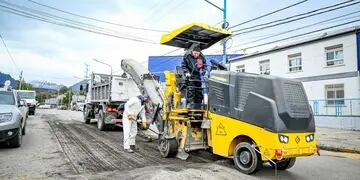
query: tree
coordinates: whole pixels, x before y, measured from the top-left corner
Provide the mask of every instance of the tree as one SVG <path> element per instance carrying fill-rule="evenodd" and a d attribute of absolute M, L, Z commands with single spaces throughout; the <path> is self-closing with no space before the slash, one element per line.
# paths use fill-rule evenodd
<path fill-rule="evenodd" d="M 62 104 L 69 108 L 69 105 L 71 101 L 72 96 L 72 92 L 71 91 L 67 91 L 65 94 L 65 96 L 62 100 Z"/>
<path fill-rule="evenodd" d="M 21 88 L 20 85 L 20 81 L 18 80 L 16 81 L 17 85 L 17 88 L 15 89 L 20 90 L 34 90 L 33 86 L 31 84 L 27 83 L 26 82 L 23 78 L 21 82 Z"/>
<path fill-rule="evenodd" d="M 48 98 L 56 97 L 56 94 L 47 92 L 40 92 L 36 94 L 36 98 L 37 102 L 42 103 L 46 102 L 45 101 L 45 99 L 50 99 Z"/>
<path fill-rule="evenodd" d="M 70 89 L 65 86 L 64 86 L 60 88 L 59 92 L 60 94 L 64 94 L 68 91 L 70 91 L 68 90 Z"/>

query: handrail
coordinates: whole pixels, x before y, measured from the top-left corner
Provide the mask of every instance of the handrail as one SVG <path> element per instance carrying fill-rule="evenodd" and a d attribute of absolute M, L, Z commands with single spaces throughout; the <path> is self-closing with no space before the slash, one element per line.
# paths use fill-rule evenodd
<path fill-rule="evenodd" d="M 359 117 L 360 115 L 360 98 L 333 98 L 331 99 L 327 99 L 309 100 L 309 103 L 313 111 L 314 116 L 329 116 L 350 117 Z"/>

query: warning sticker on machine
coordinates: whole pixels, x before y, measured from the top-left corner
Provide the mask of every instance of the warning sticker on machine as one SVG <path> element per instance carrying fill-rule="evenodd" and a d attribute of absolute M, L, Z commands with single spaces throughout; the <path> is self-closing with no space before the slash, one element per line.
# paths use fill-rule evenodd
<path fill-rule="evenodd" d="M 225 136 L 227 135 L 225 129 L 225 127 L 220 123 L 217 127 L 216 135 L 220 135 Z"/>

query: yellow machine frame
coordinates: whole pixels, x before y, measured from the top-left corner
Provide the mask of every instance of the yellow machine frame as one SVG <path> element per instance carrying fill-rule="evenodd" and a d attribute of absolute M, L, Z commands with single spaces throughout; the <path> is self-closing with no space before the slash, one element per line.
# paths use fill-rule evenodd
<path fill-rule="evenodd" d="M 192 122 L 201 122 L 204 120 L 194 120 L 183 114 L 187 114 L 190 112 L 198 112 L 203 113 L 205 119 L 210 121 L 210 127 L 204 130 L 200 128 L 196 129 L 192 129 L 191 136 L 192 138 L 197 139 L 201 138 L 201 133 L 206 133 L 206 147 L 211 147 L 213 153 L 219 155 L 226 157 L 232 157 L 235 149 L 236 145 L 243 141 L 255 143 L 257 148 L 261 151 L 263 161 L 266 161 L 270 159 L 279 159 L 274 152 L 281 150 L 282 154 L 282 158 L 287 158 L 312 155 L 317 152 L 316 139 L 310 142 L 306 142 L 306 136 L 315 133 L 274 133 L 263 128 L 235 119 L 212 113 L 205 110 L 194 110 L 183 108 L 178 108 L 178 104 L 180 104 L 180 98 L 181 94 L 176 87 L 176 82 L 175 73 L 167 71 L 165 73 L 165 97 L 172 97 L 171 101 L 173 101 L 169 117 L 170 124 L 169 133 L 174 134 L 177 139 L 180 138 L 176 135 L 180 132 L 186 135 L 188 130 L 185 124 L 189 124 Z M 279 141 L 279 135 L 283 135 L 289 137 L 289 142 L 285 144 Z M 186 142 L 186 138 L 182 138 L 179 142 L 179 148 L 184 149 Z M 169 98 L 165 98 L 163 109 L 167 109 Z M 165 120 L 167 115 L 163 112 L 163 119 Z"/>
<path fill-rule="evenodd" d="M 261 156 L 261 161 L 278 160 L 302 156 L 309 156 L 315 154 L 317 150 L 315 134 L 307 132 L 301 133 L 275 133 L 265 129 L 246 122 L 239 119 L 235 119 L 210 112 L 206 110 L 197 110 L 180 107 L 181 101 L 181 94 L 176 85 L 176 73 L 167 71 L 165 73 L 165 84 L 163 110 L 162 119 L 168 123 L 167 133 L 174 136 L 177 142 L 178 148 L 178 152 L 187 152 L 198 149 L 211 149 L 213 153 L 225 157 L 233 157 L 236 146 L 242 142 L 247 142 L 253 145 Z M 201 41 L 197 39 L 184 40 L 178 37 L 190 30 L 197 30 L 196 32 L 210 31 L 214 34 L 218 33 L 218 39 L 209 42 L 209 44 L 203 44 L 202 49 L 209 47 L 214 43 L 232 34 L 223 29 L 199 23 L 193 23 L 175 30 L 170 33 L 163 35 L 160 43 L 184 48 L 189 47 L 189 43 Z M 279 136 L 286 136 L 289 140 L 286 144 L 279 141 Z M 313 134 L 313 140 L 307 142 L 306 137 Z M 197 119 L 196 116 L 201 116 L 201 119 Z"/>

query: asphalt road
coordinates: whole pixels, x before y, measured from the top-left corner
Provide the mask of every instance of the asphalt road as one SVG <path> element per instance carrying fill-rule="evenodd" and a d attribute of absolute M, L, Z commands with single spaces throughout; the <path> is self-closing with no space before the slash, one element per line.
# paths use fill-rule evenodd
<path fill-rule="evenodd" d="M 105 132 L 97 131 L 95 122 L 89 125 L 82 124 L 82 112 L 56 110 L 38 110 L 36 115 L 28 119 L 27 135 L 23 137 L 23 147 L 14 149 L 8 147 L 4 144 L 0 144 L 0 179 L 117 179 L 231 179 L 360 179 L 360 155 L 328 152 L 322 150 L 322 156 L 317 156 L 298 158 L 294 167 L 286 171 L 279 171 L 277 176 L 272 168 L 268 165 L 254 175 L 244 175 L 233 168 L 232 160 L 222 158 L 205 151 L 192 152 L 188 160 L 184 161 L 174 158 L 165 159 L 160 157 L 155 142 L 147 142 L 141 137 L 137 137 L 137 145 L 141 148 L 138 152 L 131 154 L 124 153 L 122 145 L 122 131 L 118 129 Z"/>

